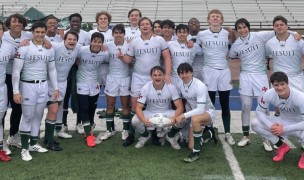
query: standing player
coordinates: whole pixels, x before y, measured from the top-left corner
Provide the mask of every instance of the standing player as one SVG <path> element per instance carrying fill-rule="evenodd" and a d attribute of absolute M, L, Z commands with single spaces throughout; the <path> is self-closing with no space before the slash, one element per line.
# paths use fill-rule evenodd
<path fill-rule="evenodd" d="M 297 41 L 292 35 L 291 37 L 288 28 L 287 19 L 281 16 L 276 16 L 273 21 L 273 25 L 276 36 L 272 38 L 267 42 L 265 46 L 266 50 L 266 55 L 273 60 L 273 72 L 281 71 L 287 74 L 289 81 L 290 86 L 296 88 L 301 91 L 304 91 L 304 77 L 302 67 L 302 57 L 304 54 L 304 40 Z"/>
<path fill-rule="evenodd" d="M 62 42 L 64 33 L 64 31 L 62 30 L 57 29 L 58 22 L 56 17 L 52 16 L 48 17 L 45 21 L 46 27 L 47 25 L 47 30 L 46 34 L 45 39 L 51 42 L 55 42 L 59 43 Z"/>
<path fill-rule="evenodd" d="M 214 105 L 215 101 L 215 97 L 217 90 L 219 94 L 219 98 L 222 110 L 222 118 L 224 126 L 225 136 L 225 140 L 231 145 L 235 144 L 234 140 L 230 133 L 230 125 L 231 117 L 230 113 L 229 102 L 230 90 L 232 89 L 231 74 L 230 70 L 228 66 L 227 58 L 228 52 L 228 47 L 232 40 L 228 39 L 229 32 L 222 28 L 223 19 L 223 15 L 220 10 L 214 9 L 209 12 L 208 17 L 208 21 L 210 25 L 209 29 L 199 32 L 197 36 L 196 43 L 202 46 L 204 54 L 204 66 L 202 72 L 204 82 L 208 89 L 209 95 Z"/>
<path fill-rule="evenodd" d="M 177 85 L 181 80 L 178 75 L 177 69 L 180 64 L 186 62 L 192 65 L 194 59 L 197 53 L 198 54 L 202 55 L 203 54 L 202 49 L 199 45 L 195 44 L 194 47 L 190 48 L 187 47 L 187 37 L 189 34 L 189 28 L 187 25 L 179 24 L 176 28 L 175 32 L 177 36 L 178 40 L 168 42 L 168 46 L 169 48 L 172 61 L 172 69 L 171 74 L 172 84 Z"/>
<path fill-rule="evenodd" d="M 18 133 L 19 129 L 20 119 L 21 121 L 22 112 L 21 105 L 14 102 L 13 98 L 12 75 L 13 64 L 14 56 L 19 46 L 20 42 L 26 39 L 31 39 L 32 37 L 31 33 L 28 33 L 22 30 L 27 26 L 26 19 L 22 15 L 18 14 L 13 14 L 6 19 L 5 24 L 9 30 L 5 32 L 2 38 L 2 47 L 6 49 L 6 51 L 10 51 L 12 53 L 11 58 L 6 68 L 6 78 L 5 82 L 7 86 L 7 92 L 8 100 L 12 109 L 10 116 L 10 134 L 7 140 L 7 144 L 16 147 L 21 148 L 21 143 L 20 138 Z"/>
<path fill-rule="evenodd" d="M 147 82 L 151 80 L 149 69 L 157 65 L 160 65 L 160 59 L 161 55 L 164 59 L 166 71 L 165 78 L 166 83 L 171 83 L 170 73 L 171 75 L 171 60 L 169 50 L 167 45 L 163 38 L 159 36 L 153 36 L 152 27 L 152 23 L 150 19 L 144 16 L 139 22 L 141 34 L 141 36 L 133 40 L 130 45 L 129 49 L 127 53 L 123 58 L 125 62 L 131 62 L 135 58 L 134 71 L 132 75 L 131 88 L 131 93 L 132 109 L 134 112 L 137 101 L 137 98 L 140 94 L 141 89 Z M 127 146 L 134 142 L 134 132 L 131 128 L 129 135 L 124 144 Z M 132 111 L 131 114 L 132 117 Z"/>
<path fill-rule="evenodd" d="M 271 74 L 270 81 L 273 87 L 273 88 L 264 93 L 262 97 L 259 102 L 256 112 L 257 118 L 253 119 L 251 125 L 252 125 L 252 129 L 263 137 L 270 140 L 274 144 L 279 148 L 276 150 L 276 154 L 273 158 L 273 161 L 278 162 L 283 161 L 285 154 L 289 152 L 290 148 L 286 143 L 282 141 L 282 136 L 295 136 L 302 144 L 304 141 L 304 103 L 304 93 L 290 86 L 289 85 L 289 80 L 286 74 L 282 72 L 278 71 Z M 279 117 L 275 116 L 268 116 L 267 114 L 270 104 L 278 107 L 281 113 Z M 304 170 L 304 152 L 299 160 L 298 167 Z"/>
<path fill-rule="evenodd" d="M 175 25 L 175 23 L 173 21 L 169 20 L 163 20 L 161 23 L 161 34 L 163 38 L 164 38 L 166 42 L 173 41 L 177 39 L 174 33 Z"/>
<path fill-rule="evenodd" d="M 130 77 L 129 66 L 130 65 L 118 58 L 122 56 L 127 52 L 129 45 L 124 39 L 125 29 L 123 24 L 119 24 L 114 26 L 112 30 L 112 34 L 115 40 L 107 43 L 106 42 L 106 46 L 108 50 L 110 55 L 109 64 L 109 68 L 107 76 L 107 80 L 105 90 L 107 100 L 106 121 L 107 131 L 100 138 L 100 140 L 105 140 L 114 135 L 114 116 L 116 97 L 120 96 L 121 103 L 122 107 L 122 117 L 123 125 L 122 138 L 124 141 L 127 137 L 130 124 L 129 96 L 130 94 Z"/>
<path fill-rule="evenodd" d="M 62 120 L 63 107 L 62 102 L 64 98 L 66 90 L 68 73 L 70 69 L 73 65 L 77 56 L 79 51 L 80 45 L 77 46 L 78 35 L 75 31 L 69 30 L 64 36 L 64 42 L 60 43 L 53 43 L 53 47 L 55 52 L 55 62 L 57 73 L 57 79 L 59 90 L 59 96 L 57 101 L 53 101 L 54 96 L 52 96 L 54 89 L 50 80 L 48 79 L 49 100 L 47 104 L 48 106 L 48 111 L 45 124 L 45 140 L 47 144 L 47 148 L 53 150 L 57 151 L 62 150 L 54 140 L 54 130 L 56 127 L 56 136 L 63 138 L 72 138 L 72 135 L 71 135 L 62 130 L 62 124 L 61 120 Z"/>
<path fill-rule="evenodd" d="M 162 21 L 161 20 L 157 20 L 153 22 L 153 32 L 156 36 L 157 35 L 161 36 L 161 25 Z"/>
<path fill-rule="evenodd" d="M 66 92 L 63 103 L 63 116 L 62 121 L 63 125 L 63 129 L 67 132 L 68 128 L 67 127 L 67 120 L 68 110 L 69 100 L 71 96 L 71 106 L 74 113 L 77 112 L 77 119 L 76 126 L 77 131 L 80 135 L 84 133 L 83 127 L 81 123 L 80 115 L 81 114 L 76 111 L 78 110 L 78 100 L 76 90 L 76 75 L 78 67 L 77 63 L 75 63 L 72 67 L 69 73 L 67 81 L 67 87 Z M 74 13 L 69 16 L 70 25 L 70 29 L 66 31 L 65 32 L 65 33 L 69 31 L 70 30 L 76 31 L 78 34 L 78 44 L 79 44 L 83 46 L 85 45 L 85 41 L 87 36 L 87 32 L 81 29 L 82 17 L 79 13 Z"/>
<path fill-rule="evenodd" d="M 214 136 L 213 131 L 209 130 L 203 134 L 202 130 L 202 126 L 211 125 L 214 121 L 216 116 L 215 113 L 215 109 L 210 99 L 208 94 L 207 87 L 199 80 L 193 77 L 193 69 L 191 65 L 187 63 L 183 63 L 179 65 L 177 72 L 182 80 L 177 86 L 178 90 L 181 92 L 182 96 L 186 101 L 186 112 L 176 117 L 176 124 L 171 130 L 166 137 L 167 141 L 168 140 L 174 141 L 174 136 L 178 131 L 181 128 L 187 123 L 190 119 L 193 131 L 193 135 L 189 139 L 189 147 L 193 151 L 183 160 L 186 162 L 191 162 L 196 161 L 199 157 L 201 146 L 201 141 L 204 141 L 204 139 L 211 138 Z"/>
<path fill-rule="evenodd" d="M 140 36 L 141 34 L 141 32 L 139 28 L 139 21 L 142 17 L 142 14 L 140 10 L 138 9 L 131 9 L 128 13 L 128 18 L 130 22 L 130 26 L 125 28 L 126 32 L 125 36 L 125 40 L 129 43 L 130 42 L 134 39 Z"/>
<path fill-rule="evenodd" d="M 79 103 L 79 109 L 83 126 L 84 127 L 85 135 L 87 146 L 92 147 L 96 146 L 95 138 L 92 132 L 92 126 L 94 123 L 94 117 L 98 99 L 100 91 L 100 86 L 98 80 L 98 68 L 100 68 L 100 64 L 105 63 L 103 62 L 108 61 L 109 55 L 107 51 L 103 51 L 103 47 L 104 37 L 101 33 L 96 32 L 92 34 L 91 41 L 91 46 L 84 46 L 80 49 L 80 53 L 79 57 L 80 61 L 79 68 L 77 72 L 77 92 Z"/>
<path fill-rule="evenodd" d="M 59 95 L 57 83 L 57 77 L 54 56 L 54 49 L 47 49 L 43 47 L 45 33 L 46 33 L 46 24 L 39 22 L 33 24 L 31 28 L 33 36 L 33 40 L 29 44 L 29 46 L 20 47 L 17 52 L 14 62 L 12 79 L 14 98 L 15 103 L 21 104 L 23 115 L 20 127 L 20 132 L 22 149 L 21 154 L 22 160 L 27 161 L 33 160 L 28 151 L 47 152 L 47 149 L 43 148 L 37 143 L 40 126 L 46 104 L 48 100 L 48 89 L 46 80 L 48 74 L 54 89 L 53 100 L 56 101 Z"/>
<path fill-rule="evenodd" d="M 171 84 L 167 84 L 164 82 L 165 76 L 165 72 L 162 67 L 158 66 L 151 68 L 150 75 L 153 80 L 144 85 L 137 101 L 136 108 L 136 114 L 132 120 L 132 124 L 135 129 L 141 136 L 138 142 L 135 146 L 137 148 L 142 148 L 144 145 L 151 137 L 150 133 L 146 130 L 154 130 L 155 126 L 148 120 L 153 114 L 157 113 L 161 113 L 170 117 L 171 121 L 171 125 L 175 123 L 175 118 L 180 115 L 183 111 L 183 105 L 179 95 L 175 87 Z M 171 101 L 173 101 L 176 107 L 176 111 L 171 109 Z M 171 144 L 173 148 L 177 149 L 175 144 Z M 146 103 L 147 105 L 144 111 L 143 108 Z M 178 144 L 176 145 L 180 148 Z"/>

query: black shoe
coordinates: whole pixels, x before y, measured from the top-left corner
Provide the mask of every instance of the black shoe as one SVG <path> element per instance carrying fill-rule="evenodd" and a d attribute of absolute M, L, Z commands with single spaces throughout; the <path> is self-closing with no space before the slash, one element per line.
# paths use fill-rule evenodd
<path fill-rule="evenodd" d="M 134 144 L 134 135 L 133 134 L 129 134 L 129 135 L 126 139 L 125 141 L 124 139 L 123 146 L 130 146 L 133 142 Z"/>
<path fill-rule="evenodd" d="M 48 143 L 48 141 L 44 138 L 42 142 L 43 142 L 43 144 L 47 145 Z M 60 145 L 60 143 L 54 139 L 53 143 L 54 141 L 54 144 L 59 145 Z"/>
<path fill-rule="evenodd" d="M 55 151 L 60 151 L 63 149 L 61 147 L 54 142 L 50 144 L 47 144 L 47 149 L 49 149 Z"/>
<path fill-rule="evenodd" d="M 158 146 L 162 145 L 161 144 L 158 137 L 152 137 L 151 140 L 154 145 Z"/>

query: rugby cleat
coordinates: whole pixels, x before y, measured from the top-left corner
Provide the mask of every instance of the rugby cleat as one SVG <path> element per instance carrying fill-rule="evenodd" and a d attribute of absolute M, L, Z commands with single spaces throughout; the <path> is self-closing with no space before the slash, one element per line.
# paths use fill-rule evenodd
<path fill-rule="evenodd" d="M 22 149 L 21 153 L 21 157 L 23 159 L 21 160 L 28 161 L 32 160 L 32 156 L 30 155 L 29 150 L 25 149 Z"/>
<path fill-rule="evenodd" d="M 145 143 L 151 138 L 151 136 L 149 133 L 148 137 L 140 137 L 138 142 L 135 146 L 135 148 L 140 148 L 144 147 Z"/>
<path fill-rule="evenodd" d="M 92 133 L 91 134 L 91 135 L 86 137 L 87 146 L 90 147 L 95 147 L 96 145 L 95 139 L 96 141 L 96 139 Z"/>
<path fill-rule="evenodd" d="M 249 137 L 245 136 L 240 140 L 242 141 L 239 141 L 237 145 L 240 147 L 244 147 L 249 144 L 250 144 L 250 140 Z"/>
<path fill-rule="evenodd" d="M 29 149 L 27 150 L 31 151 L 35 151 L 40 153 L 44 153 L 48 151 L 47 149 L 42 147 L 42 146 L 37 143 L 38 144 L 32 145 L 34 146 L 29 145 Z"/>
<path fill-rule="evenodd" d="M 263 140 L 263 146 L 265 150 L 269 152 L 272 151 L 273 151 L 273 149 L 270 142 L 268 141 L 270 140 L 264 139 Z"/>
<path fill-rule="evenodd" d="M 302 155 L 298 163 L 298 166 L 300 169 L 304 169 L 304 153 L 302 153 Z"/>
<path fill-rule="evenodd" d="M 11 160 L 11 158 L 7 155 L 6 154 L 3 150 L 0 150 L 0 161 L 2 161 L 7 162 Z"/>
<path fill-rule="evenodd" d="M 165 137 L 166 140 L 170 143 L 172 148 L 177 150 L 181 149 L 181 147 L 173 136 L 173 138 L 170 138 L 168 135 L 168 133 Z"/>
<path fill-rule="evenodd" d="M 273 157 L 273 161 L 278 162 L 282 161 L 284 158 L 285 154 L 289 152 L 290 151 L 290 147 L 285 143 L 283 143 L 276 151 L 276 156 Z"/>
<path fill-rule="evenodd" d="M 225 133 L 225 142 L 226 140 L 229 145 L 234 145 L 235 143 L 234 139 L 233 138 L 230 133 Z"/>
<path fill-rule="evenodd" d="M 184 159 L 185 162 L 190 163 L 195 161 L 199 159 L 199 152 L 192 152 L 185 158 Z"/>

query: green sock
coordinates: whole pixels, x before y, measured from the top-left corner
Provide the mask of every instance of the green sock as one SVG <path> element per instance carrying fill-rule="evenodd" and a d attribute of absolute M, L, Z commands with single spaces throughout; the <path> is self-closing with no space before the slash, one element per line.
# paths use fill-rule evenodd
<path fill-rule="evenodd" d="M 250 126 L 242 126 L 243 135 L 245 136 L 249 136 L 249 132 Z"/>
<path fill-rule="evenodd" d="M 1 141 L 0 144 L 0 150 L 3 150 L 3 141 Z"/>
<path fill-rule="evenodd" d="M 168 134 L 168 137 L 172 138 L 179 132 L 181 128 L 178 128 L 174 126 L 172 126 L 172 127 Z"/>
<path fill-rule="evenodd" d="M 114 128 L 113 129 L 114 121 L 114 113 L 108 114 L 107 112 L 106 117 L 106 126 L 108 131 L 112 132 Z"/>
<path fill-rule="evenodd" d="M 149 136 L 149 132 L 145 129 L 145 132 L 141 134 L 140 135 L 144 137 L 148 137 Z"/>
<path fill-rule="evenodd" d="M 208 132 L 212 130 L 209 130 L 207 131 L 206 132 L 202 134 L 202 139 L 204 140 L 210 138 L 211 138 L 211 134 Z"/>
<path fill-rule="evenodd" d="M 55 120 L 53 121 L 47 119 L 46 122 L 46 133 L 44 134 L 47 134 L 47 140 L 49 144 L 52 144 L 54 141 L 54 134 L 55 124 Z"/>
<path fill-rule="evenodd" d="M 91 134 L 91 127 L 90 122 L 85 122 L 87 123 L 83 123 L 83 127 L 85 132 L 86 137 L 90 136 Z"/>
<path fill-rule="evenodd" d="M 22 149 L 28 149 L 29 147 L 30 132 L 28 131 L 29 132 L 25 131 L 20 131 L 20 136 Z"/>
<path fill-rule="evenodd" d="M 55 130 L 56 132 L 60 132 L 62 128 L 62 124 L 60 123 L 55 123 Z"/>
<path fill-rule="evenodd" d="M 201 148 L 202 133 L 202 131 L 193 131 L 194 140 L 194 144 L 193 151 L 195 152 L 199 152 Z"/>
<path fill-rule="evenodd" d="M 230 132 L 230 126 L 231 116 L 229 113 L 229 116 L 222 116 L 223 123 L 225 132 L 226 133 Z"/>
<path fill-rule="evenodd" d="M 123 130 L 129 130 L 130 126 L 130 115 L 129 114 L 127 115 L 122 114 L 122 117 L 121 118 L 123 122 Z"/>
<path fill-rule="evenodd" d="M 47 122 L 46 124 L 47 119 L 45 119 L 45 137 L 44 135 L 45 140 L 48 140 L 48 131 Z"/>
<path fill-rule="evenodd" d="M 280 147 L 283 143 L 283 142 L 280 138 L 279 141 L 276 143 L 274 144 L 278 147 Z"/>
<path fill-rule="evenodd" d="M 38 140 L 38 136 L 30 136 L 30 145 L 32 146 L 37 144 Z"/>
<path fill-rule="evenodd" d="M 132 125 L 132 118 L 134 117 L 135 113 L 133 110 L 131 110 L 130 115 L 129 131 L 129 135 L 134 135 L 135 134 L 135 130 L 133 126 Z"/>

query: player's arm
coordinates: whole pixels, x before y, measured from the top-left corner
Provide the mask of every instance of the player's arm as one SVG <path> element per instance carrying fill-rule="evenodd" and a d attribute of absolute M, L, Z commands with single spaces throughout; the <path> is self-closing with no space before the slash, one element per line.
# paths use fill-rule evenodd
<path fill-rule="evenodd" d="M 257 118 L 269 128 L 271 128 L 273 124 L 269 119 L 268 120 L 267 114 L 269 111 L 269 103 L 264 100 L 264 95 L 260 100 L 256 109 L 256 112 Z"/>
<path fill-rule="evenodd" d="M 54 87 L 54 93 L 53 95 L 54 99 L 52 100 L 56 101 L 58 99 L 59 95 L 58 85 L 57 80 L 57 73 L 54 59 L 52 62 L 51 60 L 48 64 L 48 72 L 49 78 L 52 84 L 53 89 Z"/>
<path fill-rule="evenodd" d="M 20 76 L 20 74 L 24 64 L 24 60 L 19 58 L 15 58 L 14 60 L 13 67 L 12 78 L 13 94 L 13 98 L 15 103 L 17 104 L 21 104 L 22 102 L 22 98 L 21 94 L 19 90 Z"/>
<path fill-rule="evenodd" d="M 165 48 L 162 52 L 162 55 L 164 59 L 165 66 L 165 70 L 166 74 L 165 75 L 165 82 L 167 83 L 171 83 L 171 74 L 172 62 L 169 50 L 167 47 L 166 50 Z"/>
<path fill-rule="evenodd" d="M 223 28 L 229 32 L 228 37 L 228 41 L 229 39 L 230 44 L 233 44 L 236 39 L 235 30 L 231 29 L 233 28 L 227 27 L 225 27 Z"/>
<path fill-rule="evenodd" d="M 147 127 L 151 126 L 152 125 L 150 121 L 147 119 L 145 117 L 142 109 L 143 109 L 144 106 L 145 105 L 139 102 L 137 102 L 135 110 L 137 116 L 142 123 Z"/>
<path fill-rule="evenodd" d="M 171 118 L 171 124 L 177 123 L 176 122 L 176 118 L 184 112 L 184 108 L 183 103 L 181 98 L 174 100 L 173 102 L 176 108 L 174 116 Z"/>

